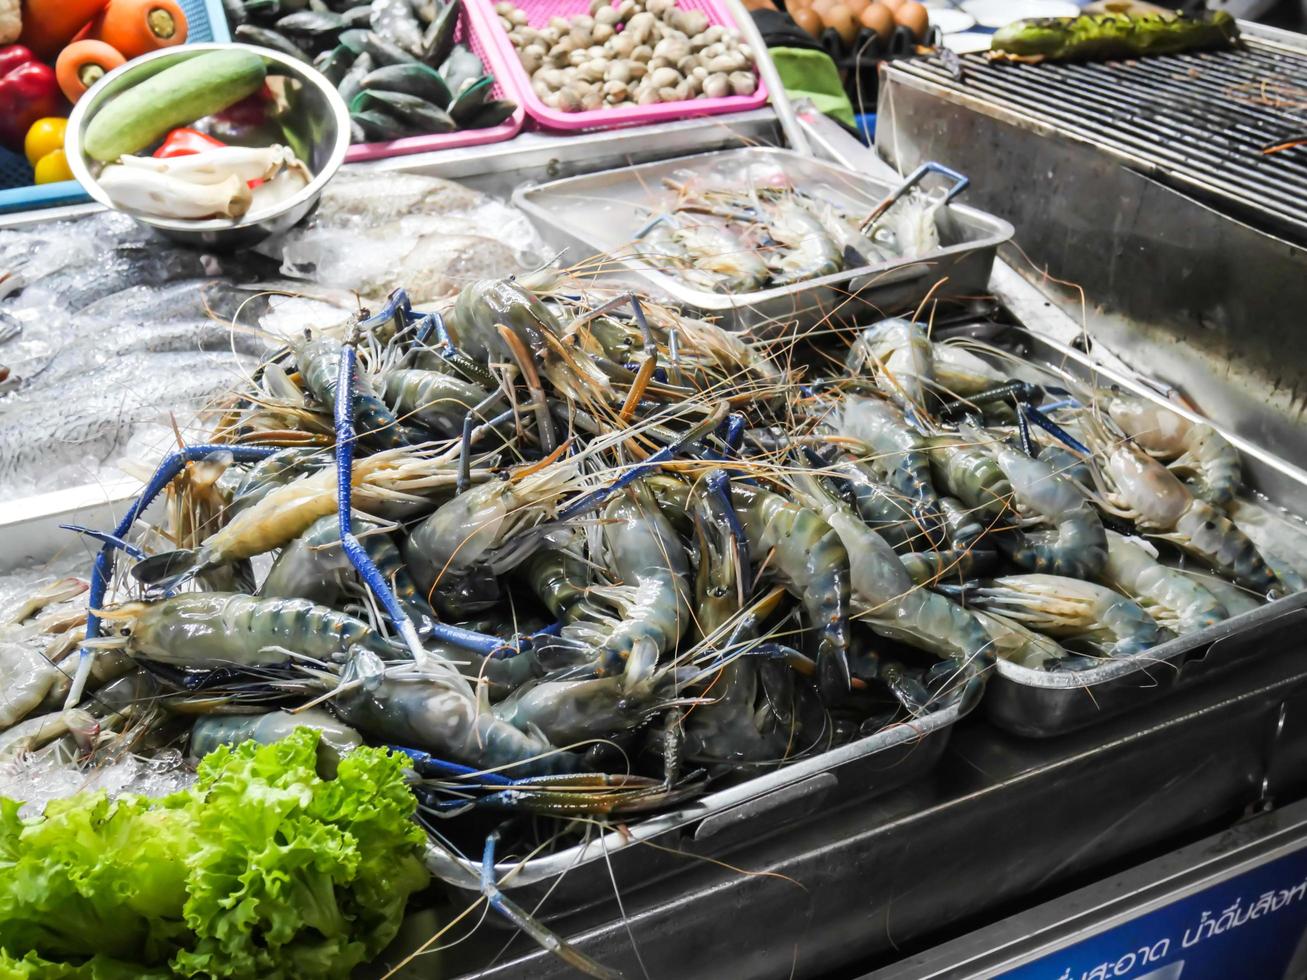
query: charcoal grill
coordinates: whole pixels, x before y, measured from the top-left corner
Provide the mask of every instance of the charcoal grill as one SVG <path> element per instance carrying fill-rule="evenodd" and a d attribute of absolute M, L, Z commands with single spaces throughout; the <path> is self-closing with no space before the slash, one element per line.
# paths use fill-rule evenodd
<path fill-rule="evenodd" d="M 1090 64 L 993 64 L 980 55 L 968 55 L 955 62 L 929 58 L 905 63 L 897 73 L 972 98 L 986 100 L 999 112 L 1023 114 L 1060 132 L 1092 142 L 1127 165 L 1184 191 L 1195 193 L 1219 210 L 1307 244 L 1307 146 L 1295 146 L 1276 153 L 1263 152 L 1307 130 L 1307 51 L 1286 43 L 1249 36 L 1243 49 Z"/>
<path fill-rule="evenodd" d="M 1267 155 L 1261 150 L 1307 130 L 1307 45 L 1301 36 L 1244 24 L 1244 44 L 1237 50 L 1076 65 L 992 64 L 979 55 L 895 62 L 882 69 L 877 150 L 904 172 L 931 158 L 969 173 L 973 204 L 1011 220 L 1017 231 L 1004 257 L 1031 278 L 1043 277 L 1044 289 L 1079 320 L 1083 294 L 1093 301 L 1085 320 L 1092 338 L 1189 397 L 1207 416 L 1301 464 L 1307 457 L 1307 431 L 1300 416 L 1307 401 L 1307 337 L 1298 326 L 1307 304 L 1307 145 Z"/>

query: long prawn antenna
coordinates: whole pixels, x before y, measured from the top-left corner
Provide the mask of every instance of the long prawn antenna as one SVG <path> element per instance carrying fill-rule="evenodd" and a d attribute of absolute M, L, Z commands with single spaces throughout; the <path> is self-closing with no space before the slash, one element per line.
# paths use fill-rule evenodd
<path fill-rule="evenodd" d="M 204 459 L 217 453 L 230 454 L 236 462 L 257 462 L 278 451 L 278 447 L 236 446 L 221 444 L 207 444 L 182 448 L 170 454 L 160 464 L 136 500 L 109 536 L 123 541 L 134 524 L 155 499 L 182 470 L 187 462 Z M 85 635 L 87 642 L 100 637 L 100 618 L 97 612 L 102 606 L 112 578 L 116 545 L 105 542 L 94 560 L 88 593 L 88 611 Z M 78 665 L 65 702 L 65 709 L 74 707 L 81 701 L 95 656 L 94 648 L 84 643 L 79 652 Z"/>
<path fill-rule="evenodd" d="M 570 520 L 599 507 L 614 493 L 646 475 L 663 463 L 673 459 L 687 447 L 718 426 L 727 413 L 724 401 L 706 420 L 694 426 L 673 443 L 652 454 L 643 462 L 632 467 L 607 486 L 599 488 L 576 499 L 560 510 L 559 515 L 562 520 Z"/>
<path fill-rule="evenodd" d="M 495 851 L 499 830 L 488 835 L 483 853 L 480 880 L 481 890 L 489 905 L 538 943 L 541 947 L 557 956 L 575 969 L 598 980 L 623 980 L 622 974 L 594 960 L 571 945 L 505 896 L 499 888 L 495 878 Z"/>

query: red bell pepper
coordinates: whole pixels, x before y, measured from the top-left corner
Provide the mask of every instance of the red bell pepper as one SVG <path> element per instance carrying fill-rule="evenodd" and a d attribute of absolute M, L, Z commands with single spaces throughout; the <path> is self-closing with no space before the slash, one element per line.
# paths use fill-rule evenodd
<path fill-rule="evenodd" d="M 168 158 L 194 154 L 211 149 L 227 145 L 206 134 L 192 128 L 180 127 L 169 132 L 161 145 L 152 155 L 157 158 Z"/>
<path fill-rule="evenodd" d="M 25 46 L 18 44 L 11 44 L 0 47 L 0 78 L 10 71 L 24 64 L 38 60 L 34 54 Z"/>
<path fill-rule="evenodd" d="M 44 117 L 62 115 L 65 103 L 53 69 L 35 60 L 28 49 L 19 45 L 0 47 L 0 144 L 13 150 L 20 150 L 28 130 L 35 121 Z"/>
<path fill-rule="evenodd" d="M 160 146 L 152 155 L 157 158 L 168 158 L 195 154 L 206 150 L 229 145 L 198 130 L 186 127 L 180 127 L 169 132 Z M 251 189 L 264 183 L 263 179 L 255 179 L 246 182 Z"/>

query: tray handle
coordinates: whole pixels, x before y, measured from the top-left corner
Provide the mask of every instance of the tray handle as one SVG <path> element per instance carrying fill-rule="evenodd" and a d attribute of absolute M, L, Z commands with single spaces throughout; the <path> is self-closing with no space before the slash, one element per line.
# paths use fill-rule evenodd
<path fill-rule="evenodd" d="M 955 170 L 935 161 L 927 161 L 918 167 L 879 203 L 862 223 L 861 228 L 864 231 L 877 220 L 897 201 L 913 187 L 920 183 L 929 173 L 936 173 L 949 178 L 954 182 L 944 197 L 944 204 L 949 203 L 963 192 L 969 185 L 970 181 L 968 177 Z"/>
<path fill-rule="evenodd" d="M 770 826 L 775 826 L 796 820 L 812 813 L 838 785 L 838 778 L 833 772 L 825 771 L 780 788 L 772 792 L 751 799 L 721 812 L 707 816 L 697 826 L 693 834 L 695 841 L 702 841 L 733 829 L 746 827 L 765 816 Z"/>

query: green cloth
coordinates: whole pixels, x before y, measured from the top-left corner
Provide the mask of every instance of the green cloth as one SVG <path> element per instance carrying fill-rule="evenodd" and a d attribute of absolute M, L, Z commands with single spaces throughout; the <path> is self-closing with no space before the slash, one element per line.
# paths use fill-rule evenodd
<path fill-rule="evenodd" d="M 822 51 L 780 47 L 768 48 L 785 89 L 791 99 L 807 98 L 823 113 L 851 127 L 856 124 L 851 103 L 844 91 L 837 67 L 829 55 Z"/>

